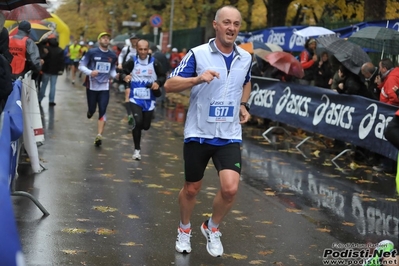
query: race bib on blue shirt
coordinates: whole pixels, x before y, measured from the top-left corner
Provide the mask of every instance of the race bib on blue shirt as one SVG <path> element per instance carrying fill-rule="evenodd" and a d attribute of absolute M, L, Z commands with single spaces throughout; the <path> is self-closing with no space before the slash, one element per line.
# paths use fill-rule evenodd
<path fill-rule="evenodd" d="M 151 89 L 142 87 L 140 88 L 134 88 L 133 94 L 133 98 L 137 99 L 148 100 L 149 100 L 151 96 L 150 91 L 150 90 Z"/>
<path fill-rule="evenodd" d="M 212 100 L 209 109 L 209 115 L 207 121 L 210 122 L 233 122 L 234 116 L 235 101 L 231 100 Z"/>

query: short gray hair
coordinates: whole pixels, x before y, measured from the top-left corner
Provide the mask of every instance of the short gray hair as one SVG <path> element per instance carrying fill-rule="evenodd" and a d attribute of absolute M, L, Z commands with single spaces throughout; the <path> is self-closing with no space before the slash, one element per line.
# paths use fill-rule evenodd
<path fill-rule="evenodd" d="M 237 10 L 240 14 L 241 16 L 241 12 L 235 7 L 231 5 L 228 5 L 224 6 L 218 9 L 216 12 L 214 20 L 217 21 L 218 21 L 221 10 L 225 8 L 228 8 Z"/>

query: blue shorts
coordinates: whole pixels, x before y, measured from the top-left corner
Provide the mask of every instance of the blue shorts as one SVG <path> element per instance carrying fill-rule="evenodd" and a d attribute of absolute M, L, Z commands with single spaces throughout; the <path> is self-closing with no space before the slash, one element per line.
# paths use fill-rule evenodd
<path fill-rule="evenodd" d="M 106 121 L 105 113 L 106 113 L 107 106 L 109 102 L 109 90 L 93 91 L 95 90 L 86 89 L 87 100 L 88 106 L 88 112 L 93 115 L 96 111 L 96 108 L 98 104 L 99 112 L 99 120 L 103 120 Z"/>

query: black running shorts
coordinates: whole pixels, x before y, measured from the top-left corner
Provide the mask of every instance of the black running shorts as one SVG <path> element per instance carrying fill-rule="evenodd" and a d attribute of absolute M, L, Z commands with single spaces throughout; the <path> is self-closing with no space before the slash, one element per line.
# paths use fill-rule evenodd
<path fill-rule="evenodd" d="M 216 146 L 208 144 L 191 141 L 192 142 L 184 143 L 183 155 L 184 157 L 185 181 L 190 182 L 195 182 L 199 181 L 203 178 L 206 167 L 211 157 L 213 162 L 218 173 L 222 170 L 228 169 L 233 170 L 240 174 L 241 172 L 241 158 L 240 143 L 233 143 L 222 146 Z"/>

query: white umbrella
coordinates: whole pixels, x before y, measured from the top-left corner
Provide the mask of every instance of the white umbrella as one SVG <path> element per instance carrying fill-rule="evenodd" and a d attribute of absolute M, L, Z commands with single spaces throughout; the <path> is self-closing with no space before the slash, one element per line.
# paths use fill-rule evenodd
<path fill-rule="evenodd" d="M 317 26 L 310 26 L 303 29 L 299 30 L 293 33 L 300 36 L 309 38 L 310 37 L 315 37 L 325 35 L 331 35 L 336 33 L 326 28 Z"/>
<path fill-rule="evenodd" d="M 266 43 L 264 44 L 270 48 L 272 52 L 280 51 L 284 51 L 283 50 L 279 45 L 271 43 Z"/>

